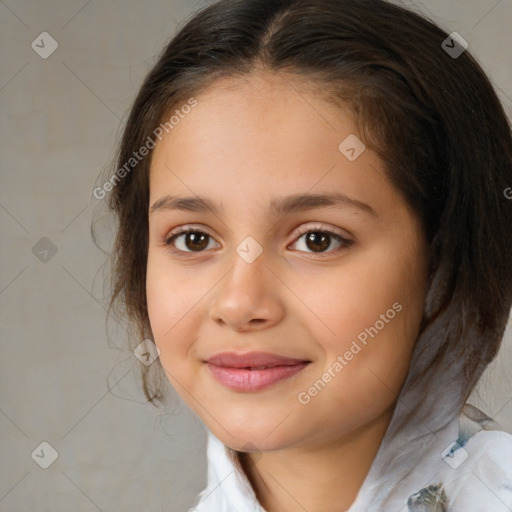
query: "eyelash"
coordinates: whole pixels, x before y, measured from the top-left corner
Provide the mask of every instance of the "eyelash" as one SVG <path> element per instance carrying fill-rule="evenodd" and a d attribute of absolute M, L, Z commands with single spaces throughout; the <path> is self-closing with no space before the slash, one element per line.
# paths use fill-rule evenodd
<path fill-rule="evenodd" d="M 297 240 L 309 233 L 318 233 L 327 234 L 343 245 L 333 250 L 329 250 L 322 252 L 314 253 L 316 252 L 307 252 L 307 254 L 313 254 L 322 257 L 322 255 L 326 255 L 340 251 L 349 247 L 352 245 L 353 241 L 349 240 L 334 232 L 321 227 L 310 227 L 298 231 L 296 238 L 293 240 Z M 206 232 L 196 228 L 182 227 L 170 234 L 165 240 L 165 245 L 170 247 L 172 251 L 178 254 L 199 254 L 206 251 L 183 251 L 174 247 L 173 242 L 179 237 L 191 233 L 206 234 L 210 239 L 214 238 Z"/>

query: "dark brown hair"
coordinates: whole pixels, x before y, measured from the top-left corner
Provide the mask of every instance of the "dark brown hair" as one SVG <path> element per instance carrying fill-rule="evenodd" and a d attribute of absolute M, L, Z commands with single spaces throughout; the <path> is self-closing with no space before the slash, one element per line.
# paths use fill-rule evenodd
<path fill-rule="evenodd" d="M 388 434 L 394 435 L 412 423 L 427 423 L 431 432 L 443 426 L 459 412 L 483 371 L 498 353 L 512 302 L 512 203 L 503 192 L 512 185 L 512 141 L 510 124 L 488 78 L 467 50 L 455 59 L 442 45 L 449 34 L 418 14 L 382 0 L 222 0 L 197 13 L 174 36 L 146 78 L 131 109 L 118 154 L 116 169 L 123 167 L 152 134 L 172 108 L 207 89 L 217 77 L 242 76 L 260 68 L 323 86 L 324 94 L 334 101 L 348 104 L 357 117 L 364 142 L 374 150 L 386 164 L 388 177 L 420 217 L 429 243 L 429 279 L 423 319 L 410 366 Z M 139 330 L 139 341 L 151 335 L 145 296 L 145 282 L 148 242 L 149 154 L 115 184 L 108 201 L 119 222 L 114 251 L 112 304 L 120 302 Z M 145 394 L 153 402 L 163 397 L 144 379 Z"/>

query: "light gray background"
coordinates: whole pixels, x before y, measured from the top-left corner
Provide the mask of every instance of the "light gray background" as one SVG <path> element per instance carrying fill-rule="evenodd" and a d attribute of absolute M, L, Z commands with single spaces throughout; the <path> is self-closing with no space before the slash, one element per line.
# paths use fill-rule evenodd
<path fill-rule="evenodd" d="M 205 433 L 199 421 L 176 399 L 161 411 L 143 402 L 136 380 L 137 360 L 129 353 L 121 351 L 124 330 L 111 325 L 107 342 L 102 267 L 106 257 L 93 245 L 89 232 L 92 215 L 98 201 L 90 194 L 99 174 L 110 164 L 126 113 L 143 79 L 163 47 L 183 20 L 205 2 L 121 0 L 25 1 L 1 0 L 1 169 L 0 212 L 1 238 L 0 303 L 1 307 L 0 410 L 1 445 L 0 511 L 186 511 L 205 482 Z M 404 3 L 427 14 L 449 31 L 459 31 L 489 74 L 510 116 L 512 92 L 512 4 L 510 0 L 433 1 Z M 507 373 L 512 361 L 512 343 L 510 327 L 499 359 L 490 367 L 470 401 L 495 417 L 504 430 L 512 432 L 512 384 Z M 30 46 L 43 30 L 49 32 L 60 46 L 48 59 L 42 59 Z M 58 459 L 47 469 L 40 468 L 30 454 L 45 440 L 58 452 Z M 39 242 L 44 236 L 51 240 L 58 252 L 45 254 L 49 242 Z"/>

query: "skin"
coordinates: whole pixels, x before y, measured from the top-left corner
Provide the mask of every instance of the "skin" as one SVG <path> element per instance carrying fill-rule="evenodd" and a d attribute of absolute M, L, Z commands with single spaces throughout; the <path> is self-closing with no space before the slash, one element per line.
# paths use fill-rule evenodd
<path fill-rule="evenodd" d="M 262 506 L 270 512 L 305 509 L 309 512 L 348 510 L 369 470 L 388 425 L 396 397 L 405 378 L 424 307 L 427 260 L 427 243 L 416 215 L 385 175 L 383 162 L 368 148 L 354 161 L 349 161 L 337 148 L 348 135 L 359 133 L 350 109 L 336 108 L 311 87 L 287 77 L 259 70 L 249 77 L 219 79 L 197 97 L 198 105 L 155 147 L 150 168 L 150 206 L 166 195 L 206 197 L 224 208 L 218 215 L 163 208 L 149 213 L 150 234 L 147 273 L 147 299 L 153 337 L 161 352 L 160 361 L 172 385 L 223 444 L 245 453 L 240 460 Z M 213 378 L 204 360 L 221 351 L 264 351 L 312 361 L 302 372 L 265 390 L 249 393 L 231 391 Z M 283 216 L 269 216 L 265 210 L 270 199 L 297 193 L 331 193 L 336 190 L 370 206 L 376 214 L 351 206 L 306 209 Z M 403 307 L 306 406 L 298 401 L 297 394 L 309 389 L 350 347 L 357 335 L 376 323 L 397 302 Z M 209 235 L 202 252 L 183 235 L 168 246 L 165 242 L 178 226 L 191 226 Z M 346 246 L 331 237 L 326 249 L 306 243 L 305 234 L 321 226 L 352 241 Z M 264 251 L 249 264 L 235 250 L 250 235 Z"/>

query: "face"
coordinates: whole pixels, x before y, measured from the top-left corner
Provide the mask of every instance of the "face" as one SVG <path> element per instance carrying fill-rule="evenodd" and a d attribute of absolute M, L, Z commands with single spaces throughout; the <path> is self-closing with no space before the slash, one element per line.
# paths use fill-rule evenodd
<path fill-rule="evenodd" d="M 160 361 L 173 387 L 220 440 L 235 450 L 243 450 L 249 443 L 263 451 L 325 443 L 356 431 L 390 411 L 406 374 L 424 308 L 427 247 L 418 219 L 385 175 L 383 164 L 372 151 L 357 144 L 357 125 L 350 111 L 332 105 L 291 79 L 260 72 L 247 79 L 221 79 L 196 98 L 198 104 L 157 144 L 152 157 L 150 176 L 149 244 L 147 270 L 147 302 L 154 340 L 160 351 Z"/>

